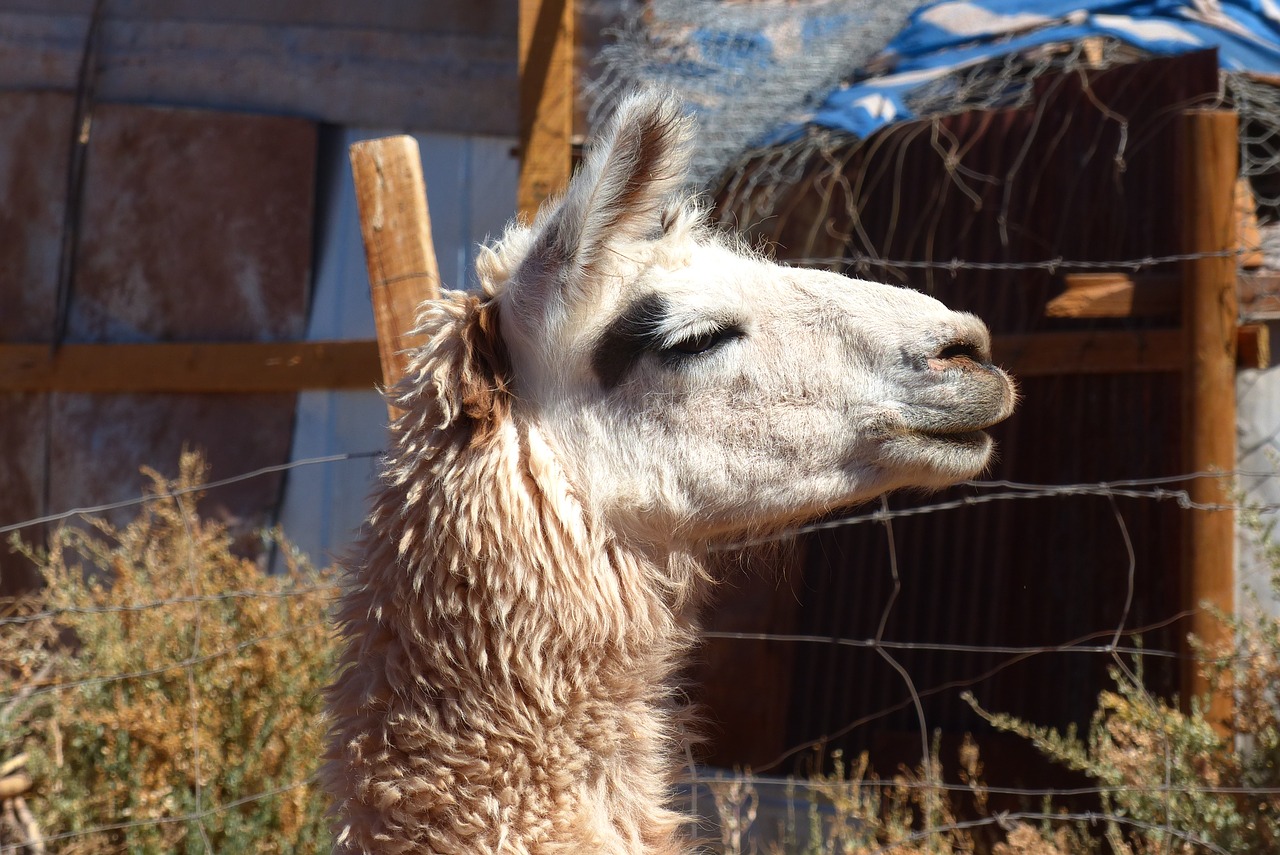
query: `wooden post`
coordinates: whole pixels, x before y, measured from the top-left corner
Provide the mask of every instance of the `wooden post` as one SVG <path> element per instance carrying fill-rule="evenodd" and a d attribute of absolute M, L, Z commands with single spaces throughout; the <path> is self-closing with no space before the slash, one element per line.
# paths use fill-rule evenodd
<path fill-rule="evenodd" d="M 411 335 L 421 303 L 440 296 L 440 277 L 432 240 L 425 188 L 418 144 L 411 136 L 396 136 L 352 144 L 350 152 L 375 317 L 384 385 L 391 386 L 407 371 L 408 351 L 421 342 L 420 337 Z M 389 415 L 394 419 L 399 412 L 389 405 Z"/>
<path fill-rule="evenodd" d="M 574 109 L 574 0 L 520 0 L 519 15 L 520 135 L 521 168 L 518 195 L 518 211 L 527 222 L 532 220 L 543 201 L 564 189 L 571 175 L 571 143 Z"/>
<path fill-rule="evenodd" d="M 1184 378 L 1184 469 L 1188 472 L 1218 471 L 1227 473 L 1235 469 L 1237 314 L 1234 199 L 1238 166 L 1238 117 L 1229 111 L 1188 111 L 1179 116 L 1180 174 L 1183 252 L 1207 254 L 1183 263 L 1183 321 L 1187 360 Z M 1184 607 L 1196 609 L 1189 631 L 1211 646 L 1228 639 L 1224 626 L 1199 607 L 1206 602 L 1228 612 L 1234 607 L 1234 512 L 1225 510 L 1194 510 L 1187 514 L 1182 590 Z M 1190 496 L 1195 503 L 1230 505 L 1232 482 L 1227 475 L 1195 479 L 1189 483 Z M 1184 658 L 1182 689 L 1184 706 L 1208 689 L 1198 663 Z M 1211 698 L 1210 720 L 1220 725 L 1229 719 L 1232 707 L 1230 687 L 1225 687 Z"/>

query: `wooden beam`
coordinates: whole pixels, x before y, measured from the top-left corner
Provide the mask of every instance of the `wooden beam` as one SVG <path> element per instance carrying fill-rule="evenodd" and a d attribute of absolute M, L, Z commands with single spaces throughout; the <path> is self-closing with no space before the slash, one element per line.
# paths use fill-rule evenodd
<path fill-rule="evenodd" d="M 1066 318 L 1141 317 L 1174 316 L 1181 311 L 1181 279 L 1175 274 L 1131 274 L 1124 272 L 1067 273 L 1063 278 L 1064 291 L 1046 304 L 1045 315 L 1049 317 Z M 1239 272 L 1237 287 L 1238 300 L 1241 317 L 1251 321 L 1280 321 L 1280 273 L 1245 270 Z"/>
<path fill-rule="evenodd" d="M 1178 117 L 1176 140 L 1179 150 L 1176 198 L 1182 199 L 1181 252 L 1205 255 L 1183 262 L 1183 326 L 1186 334 L 1183 437 L 1185 472 L 1229 472 L 1235 469 L 1237 304 L 1236 257 L 1228 253 L 1237 246 L 1236 194 L 1238 167 L 1238 122 L 1236 114 L 1226 111 L 1187 111 Z M 1186 515 L 1182 590 L 1184 607 L 1196 609 L 1188 629 L 1211 650 L 1230 641 L 1230 634 L 1220 621 L 1200 606 L 1209 605 L 1230 614 L 1234 606 L 1234 512 L 1225 510 L 1196 510 Z M 1230 506 L 1232 480 L 1227 476 L 1191 479 L 1187 488 L 1193 503 Z M 1189 656 L 1183 659 L 1182 692 L 1184 705 L 1210 690 L 1201 665 Z M 1208 712 L 1209 720 L 1225 732 L 1232 710 L 1231 688 L 1225 685 L 1212 695 Z"/>
<path fill-rule="evenodd" d="M 1261 235 L 1257 214 L 1256 203 L 1249 180 L 1243 176 L 1236 179 L 1234 199 L 1236 222 L 1236 248 L 1239 253 L 1239 266 L 1248 269 L 1254 269 L 1264 266 L 1265 256 L 1261 248 Z"/>
<path fill-rule="evenodd" d="M 442 287 L 432 239 L 425 187 L 418 144 L 411 136 L 396 136 L 353 144 L 350 150 L 376 326 L 384 386 L 393 386 L 408 368 L 409 351 L 422 343 L 422 338 L 412 334 L 420 307 L 426 300 L 438 298 Z M 392 419 L 398 414 L 395 408 L 387 405 Z"/>
<path fill-rule="evenodd" d="M 1269 327 L 1265 324 L 1247 324 L 1240 326 L 1237 330 L 1237 368 L 1258 369 L 1265 369 L 1270 367 L 1270 346 Z"/>
<path fill-rule="evenodd" d="M 1166 315 L 1172 318 L 1176 316 L 1180 308 L 1179 283 L 1175 275 L 1158 275 L 1135 278 L 1126 273 L 1114 272 L 1068 274 L 1063 277 L 1066 288 L 1063 293 L 1047 302 L 1045 316 L 1064 318 L 1145 317 Z"/>
<path fill-rule="evenodd" d="M 376 343 L 370 340 L 290 343 L 161 343 L 139 344 L 66 344 L 53 353 L 47 344 L 0 344 L 0 392 L 167 393 L 232 393 L 293 392 L 309 389 L 373 388 L 379 377 Z"/>
<path fill-rule="evenodd" d="M 1185 360 L 1182 351 L 1182 333 L 1175 329 L 1132 332 L 1054 332 L 995 336 L 993 343 L 994 361 L 1018 377 L 1051 376 L 1073 374 L 1109 374 L 1139 372 L 1169 372 L 1182 370 Z"/>
<path fill-rule="evenodd" d="M 521 216 L 530 222 L 544 201 L 567 186 L 572 167 L 571 146 L 575 97 L 573 60 L 574 32 L 574 0 L 520 0 L 519 40 L 520 110 L 520 141 L 521 167 L 518 194 L 518 209 Z"/>

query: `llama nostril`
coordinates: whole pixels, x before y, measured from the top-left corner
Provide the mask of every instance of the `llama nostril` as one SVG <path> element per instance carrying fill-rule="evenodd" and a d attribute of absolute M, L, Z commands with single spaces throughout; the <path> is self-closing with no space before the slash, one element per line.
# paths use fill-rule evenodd
<path fill-rule="evenodd" d="M 966 340 L 952 342 L 941 348 L 936 355 L 928 360 L 930 368 L 937 370 L 943 370 L 950 367 L 959 367 L 967 363 L 978 365 L 988 365 L 991 360 L 989 348 L 980 343 Z"/>

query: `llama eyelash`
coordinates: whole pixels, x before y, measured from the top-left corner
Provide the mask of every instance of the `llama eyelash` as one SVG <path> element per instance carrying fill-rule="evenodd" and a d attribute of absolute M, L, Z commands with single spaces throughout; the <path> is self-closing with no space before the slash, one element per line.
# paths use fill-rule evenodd
<path fill-rule="evenodd" d="M 718 350 L 725 344 L 745 336 L 745 332 L 739 325 L 732 325 L 717 326 L 695 332 L 686 332 L 677 337 L 671 337 L 660 350 L 661 357 L 669 364 L 674 364 Z"/>

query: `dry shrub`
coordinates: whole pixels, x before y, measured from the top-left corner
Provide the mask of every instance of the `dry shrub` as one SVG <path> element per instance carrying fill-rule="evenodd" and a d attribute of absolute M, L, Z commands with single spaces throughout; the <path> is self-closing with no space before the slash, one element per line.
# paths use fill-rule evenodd
<path fill-rule="evenodd" d="M 1088 775 L 1102 787 L 1103 813 L 1110 816 L 1104 840 L 1115 855 L 1188 855 L 1202 852 L 1267 853 L 1280 851 L 1280 620 L 1255 599 L 1236 615 L 1217 614 L 1229 629 L 1229 640 L 1210 650 L 1194 643 L 1212 690 L 1231 691 L 1236 702 L 1229 721 L 1210 721 L 1208 698 L 1193 699 L 1190 715 L 1182 713 L 1176 704 L 1150 694 L 1142 684 L 1140 655 L 1129 668 L 1118 665 L 1110 671 L 1116 690 L 1102 692 L 1086 735 L 1039 727 L 1013 717 L 984 711 L 970 698 L 974 708 L 998 729 L 1025 737 L 1050 759 Z M 1280 548 L 1257 516 L 1245 513 L 1242 521 L 1255 532 L 1270 568 L 1274 599 L 1280 600 Z"/>
<path fill-rule="evenodd" d="M 46 551 L 18 545 L 41 569 L 47 586 L 25 609 L 40 615 L 0 635 L 0 696 L 13 706 L 0 723 L 0 752 L 25 751 L 37 788 L 29 799 L 51 851 L 66 853 L 320 852 L 329 846 L 323 798 L 311 780 L 325 736 L 322 693 L 334 659 L 335 641 L 325 615 L 335 591 L 331 573 L 314 571 L 284 545 L 288 572 L 267 576 L 251 561 L 234 555 L 226 528 L 197 514 L 194 488 L 204 480 L 204 466 L 198 455 L 186 454 L 175 484 L 149 472 L 154 497 L 131 523 L 121 528 L 93 519 L 85 529 L 64 528 L 52 535 Z"/>
<path fill-rule="evenodd" d="M 785 783 L 785 799 L 790 808 L 775 836 L 756 826 L 759 795 L 751 777 L 722 778 L 707 782 L 713 794 L 721 832 L 720 851 L 728 855 L 744 855 L 764 852 L 773 855 L 863 855 L 888 851 L 900 855 L 958 855 L 975 852 L 976 844 L 968 830 L 960 822 L 949 792 L 937 784 L 939 741 L 934 740 L 929 763 L 912 770 L 903 769 L 889 781 L 878 778 L 869 767 L 866 753 L 850 765 L 839 751 L 832 754 L 833 773 Z M 976 803 L 985 806 L 986 794 L 977 777 L 980 771 L 976 746 L 968 739 L 961 749 L 961 764 L 969 777 L 964 778 Z M 1007 855 L 1023 855 L 1023 850 L 1013 850 Z M 1040 855 L 1029 850 L 1025 855 Z"/>

